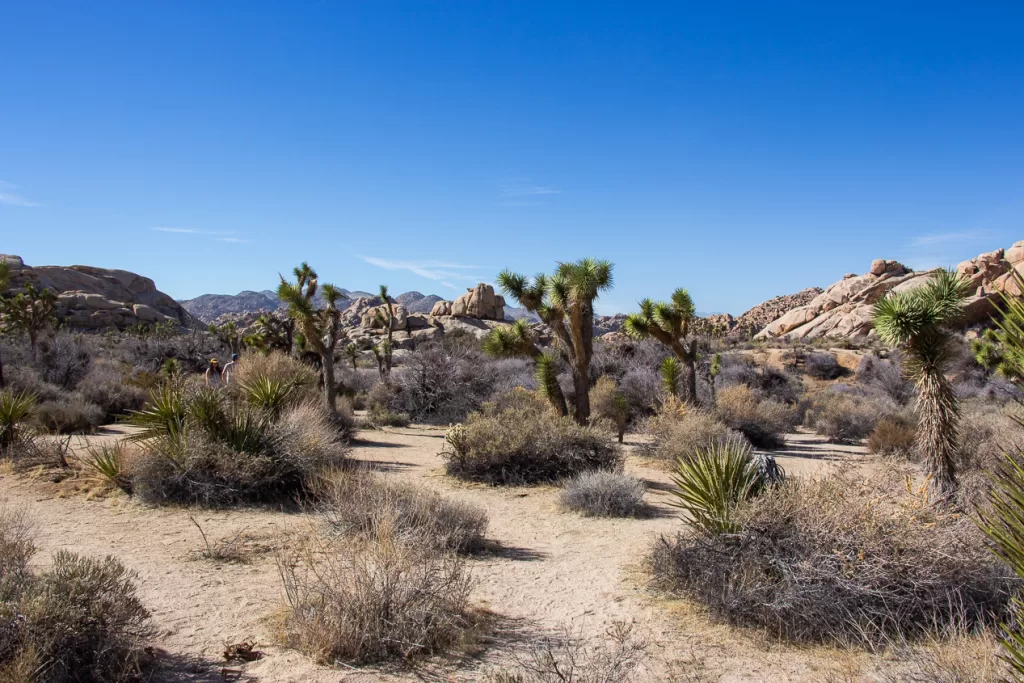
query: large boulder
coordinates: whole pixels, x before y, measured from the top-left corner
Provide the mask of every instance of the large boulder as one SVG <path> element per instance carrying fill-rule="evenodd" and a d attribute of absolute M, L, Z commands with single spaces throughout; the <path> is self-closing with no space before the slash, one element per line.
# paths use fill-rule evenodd
<path fill-rule="evenodd" d="M 361 327 L 368 329 L 385 329 L 388 311 L 386 305 L 382 304 L 381 305 L 368 308 L 361 314 Z M 395 331 L 405 331 L 408 327 L 408 313 L 405 307 L 399 304 L 391 304 L 392 321 L 391 322 L 391 329 Z"/>
<path fill-rule="evenodd" d="M 0 255 L 11 268 L 10 291 L 17 291 L 30 284 L 40 289 L 48 288 L 58 295 L 56 309 L 59 321 L 74 329 L 93 330 L 124 327 L 145 323 L 173 322 L 184 327 L 195 327 L 195 319 L 171 297 L 157 289 L 153 280 L 128 271 L 87 266 L 27 266 L 20 257 L 12 255 Z"/>
<path fill-rule="evenodd" d="M 480 320 L 494 320 L 501 321 L 505 319 L 505 301 L 502 296 L 495 294 L 493 286 L 483 283 L 479 283 L 474 287 L 468 289 L 466 293 L 451 302 L 440 301 L 434 304 L 431 314 L 436 317 L 451 316 L 463 318 L 472 318 Z"/>
<path fill-rule="evenodd" d="M 936 271 L 914 272 L 895 261 L 876 259 L 867 274 L 847 276 L 830 286 L 805 304 L 792 309 L 765 326 L 756 336 L 760 338 L 784 337 L 791 339 L 823 337 L 859 338 L 874 334 L 873 319 L 873 305 L 889 291 L 905 292 L 926 284 Z M 1000 293 L 1019 294 L 1011 272 L 1016 266 L 1009 258 L 1017 259 L 1024 272 L 1024 242 L 1018 242 L 1010 250 L 997 249 L 960 263 L 956 270 L 971 282 L 974 292 L 966 301 L 963 325 L 970 325 L 987 321 L 996 310 L 996 302 Z"/>

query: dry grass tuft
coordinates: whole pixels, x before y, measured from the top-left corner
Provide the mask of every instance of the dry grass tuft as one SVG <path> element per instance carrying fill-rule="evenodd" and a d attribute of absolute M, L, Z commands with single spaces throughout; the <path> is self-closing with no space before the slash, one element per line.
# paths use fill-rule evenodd
<path fill-rule="evenodd" d="M 648 511 L 643 499 L 646 489 L 644 482 L 634 477 L 615 472 L 598 471 L 583 473 L 567 481 L 559 498 L 561 505 L 570 510 L 576 511 L 588 516 L 617 517 L 635 517 L 643 515 Z"/>

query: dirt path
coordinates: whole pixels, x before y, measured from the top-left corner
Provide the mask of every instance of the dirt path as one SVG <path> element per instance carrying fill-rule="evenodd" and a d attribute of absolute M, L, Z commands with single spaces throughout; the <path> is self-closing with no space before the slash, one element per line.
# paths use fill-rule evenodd
<path fill-rule="evenodd" d="M 815 680 L 843 654 L 829 650 L 772 646 L 759 637 L 716 625 L 691 608 L 659 599 L 645 590 L 639 564 L 658 535 L 673 533 L 681 524 L 666 504 L 668 472 L 629 456 L 626 470 L 649 482 L 648 499 L 657 514 L 647 519 L 594 519 L 560 511 L 555 487 L 509 489 L 459 484 L 441 475 L 443 430 L 413 427 L 360 433 L 353 445 L 352 458 L 374 462 L 384 475 L 423 482 L 450 497 L 485 507 L 491 519 L 487 537 L 500 548 L 470 560 L 476 582 L 474 601 L 497 614 L 516 639 L 569 627 L 595 642 L 615 620 L 635 624 L 635 632 L 650 640 L 660 671 L 668 661 L 678 663 L 697 680 L 743 681 L 776 680 Z M 160 631 L 157 643 L 176 658 L 172 669 L 163 676 L 169 680 L 221 680 L 217 661 L 225 644 L 255 637 L 261 644 L 274 642 L 270 616 L 283 604 L 280 582 L 270 547 L 286 543 L 311 523 L 305 515 L 261 510 L 217 512 L 146 507 L 120 496 L 91 500 L 81 496 L 59 497 L 37 482 L 21 476 L 0 475 L 0 500 L 29 511 L 39 527 L 40 563 L 61 546 L 90 555 L 113 554 L 139 573 L 143 600 L 151 609 Z M 410 674 L 318 668 L 302 655 L 268 646 L 266 659 L 245 666 L 244 677 L 261 681 L 346 681 L 423 680 Z M 778 458 L 791 473 L 805 477 L 844 460 L 862 460 L 862 450 L 830 447 L 811 435 L 794 435 L 789 450 Z M 214 542 L 238 534 L 256 551 L 250 564 L 224 564 L 193 558 L 204 547 L 192 516 Z M 435 680 L 478 681 L 484 669 L 506 657 L 507 642 L 484 653 L 482 661 L 465 661 Z M 439 664 L 439 671 L 456 664 Z"/>

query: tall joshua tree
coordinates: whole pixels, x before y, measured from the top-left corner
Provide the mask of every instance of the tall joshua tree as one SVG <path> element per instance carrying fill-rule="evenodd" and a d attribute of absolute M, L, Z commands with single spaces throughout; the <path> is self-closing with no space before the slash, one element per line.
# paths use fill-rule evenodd
<path fill-rule="evenodd" d="M 637 340 L 652 338 L 667 346 L 685 369 L 687 393 L 685 400 L 694 405 L 697 401 L 696 378 L 695 366 L 697 358 L 697 339 L 690 334 L 695 318 L 695 307 L 691 297 L 686 289 L 680 288 L 674 291 L 669 302 L 655 302 L 649 298 L 639 302 L 640 312 L 628 316 L 623 326 L 624 333 Z"/>
<path fill-rule="evenodd" d="M 552 276 L 539 274 L 531 281 L 525 276 L 506 270 L 499 274 L 498 283 L 502 290 L 529 311 L 536 313 L 554 332 L 557 347 L 570 366 L 574 383 L 574 420 L 582 425 L 587 423 L 590 415 L 589 394 L 589 370 L 593 352 L 593 330 L 594 302 L 600 294 L 613 286 L 612 264 L 604 260 L 585 258 L 571 263 L 560 263 Z"/>
<path fill-rule="evenodd" d="M 381 379 L 387 379 L 390 375 L 392 367 L 393 343 L 394 311 L 393 305 L 386 285 L 380 285 L 379 294 L 383 304 L 377 309 L 376 319 L 383 327 L 386 333 L 386 339 L 379 344 L 374 346 L 373 352 L 378 364 L 379 372 Z"/>
<path fill-rule="evenodd" d="M 941 497 L 948 498 L 957 488 L 957 477 L 955 461 L 960 412 L 960 403 L 944 371 L 953 357 L 952 336 L 948 326 L 962 317 L 964 300 L 971 290 L 968 280 L 952 271 L 940 270 L 925 284 L 908 292 L 890 292 L 875 304 L 874 323 L 880 338 L 887 344 L 901 348 L 905 358 L 904 371 L 915 383 L 919 392 L 918 410 L 919 414 L 918 447 L 927 459 L 932 479 L 932 486 Z"/>
<path fill-rule="evenodd" d="M 339 337 L 340 313 L 336 302 L 345 296 L 332 284 L 319 285 L 317 273 L 304 261 L 300 266 L 292 270 L 297 282 L 288 282 L 282 275 L 277 294 L 287 304 L 289 317 L 293 319 L 301 331 L 308 347 L 320 355 L 324 377 L 325 402 L 330 412 L 336 412 L 335 396 L 336 390 L 334 375 L 334 353 Z M 325 308 L 318 309 L 313 301 L 319 289 Z"/>
<path fill-rule="evenodd" d="M 512 325 L 494 328 L 483 342 L 484 351 L 490 355 L 498 357 L 529 357 L 535 362 L 537 380 L 541 390 L 561 416 L 568 415 L 566 399 L 557 380 L 556 358 L 550 354 L 546 354 L 541 351 L 531 330 L 525 320 L 517 320 Z"/>
<path fill-rule="evenodd" d="M 53 291 L 47 288 L 39 290 L 31 284 L 26 284 L 23 291 L 13 296 L 0 301 L 5 329 L 23 332 L 29 336 L 32 358 L 35 359 L 39 333 L 51 326 L 55 321 L 56 295 Z"/>

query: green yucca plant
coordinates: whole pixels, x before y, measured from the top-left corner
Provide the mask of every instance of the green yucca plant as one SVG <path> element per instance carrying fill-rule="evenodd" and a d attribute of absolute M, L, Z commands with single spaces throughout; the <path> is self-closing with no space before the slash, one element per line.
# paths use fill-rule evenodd
<path fill-rule="evenodd" d="M 23 437 L 22 426 L 32 414 L 38 398 L 33 394 L 24 391 L 16 393 L 9 390 L 0 392 L 0 448 L 6 448 L 19 442 Z"/>
<path fill-rule="evenodd" d="M 659 369 L 662 387 L 666 397 L 677 397 L 679 384 L 682 374 L 682 369 L 681 365 L 676 358 L 670 356 L 665 358 L 662 362 Z"/>
<path fill-rule="evenodd" d="M 660 342 L 672 351 L 674 357 L 683 367 L 677 371 L 677 379 L 667 389 L 671 390 L 671 396 L 678 396 L 678 377 L 685 368 L 686 394 L 685 400 L 689 403 L 697 403 L 696 374 L 695 366 L 698 356 L 697 340 L 693 332 L 693 327 L 697 319 L 693 299 L 685 288 L 678 288 L 672 294 L 669 302 L 656 302 L 648 298 L 639 302 L 640 311 L 628 316 L 622 327 L 624 333 L 637 340 L 652 338 Z"/>
<path fill-rule="evenodd" d="M 250 405 L 276 416 L 291 400 L 295 392 L 295 385 L 289 382 L 260 375 L 241 386 L 244 395 Z"/>
<path fill-rule="evenodd" d="M 229 412 L 215 436 L 233 450 L 239 453 L 258 453 L 266 451 L 271 442 L 271 432 L 272 420 L 266 413 L 247 406 L 243 406 Z"/>
<path fill-rule="evenodd" d="M 114 486 L 131 495 L 132 491 L 132 485 L 125 466 L 125 446 L 123 442 L 119 441 L 112 444 L 102 444 L 89 447 L 85 457 L 81 461 Z"/>
<path fill-rule="evenodd" d="M 140 430 L 128 438 L 141 441 L 164 436 L 177 436 L 183 431 L 186 418 L 186 403 L 183 390 L 177 383 L 169 382 L 150 392 L 149 406 L 139 411 L 130 411 L 126 419 L 127 424 L 136 427 Z"/>
<path fill-rule="evenodd" d="M 753 458 L 749 445 L 735 442 L 724 442 L 697 449 L 690 458 L 677 458 L 672 480 L 675 485 L 672 493 L 675 498 L 670 504 L 679 508 L 689 515 L 691 524 L 703 532 L 709 534 L 734 533 L 738 531 L 738 526 L 733 520 L 733 512 L 738 504 L 759 494 L 769 482 Z"/>

